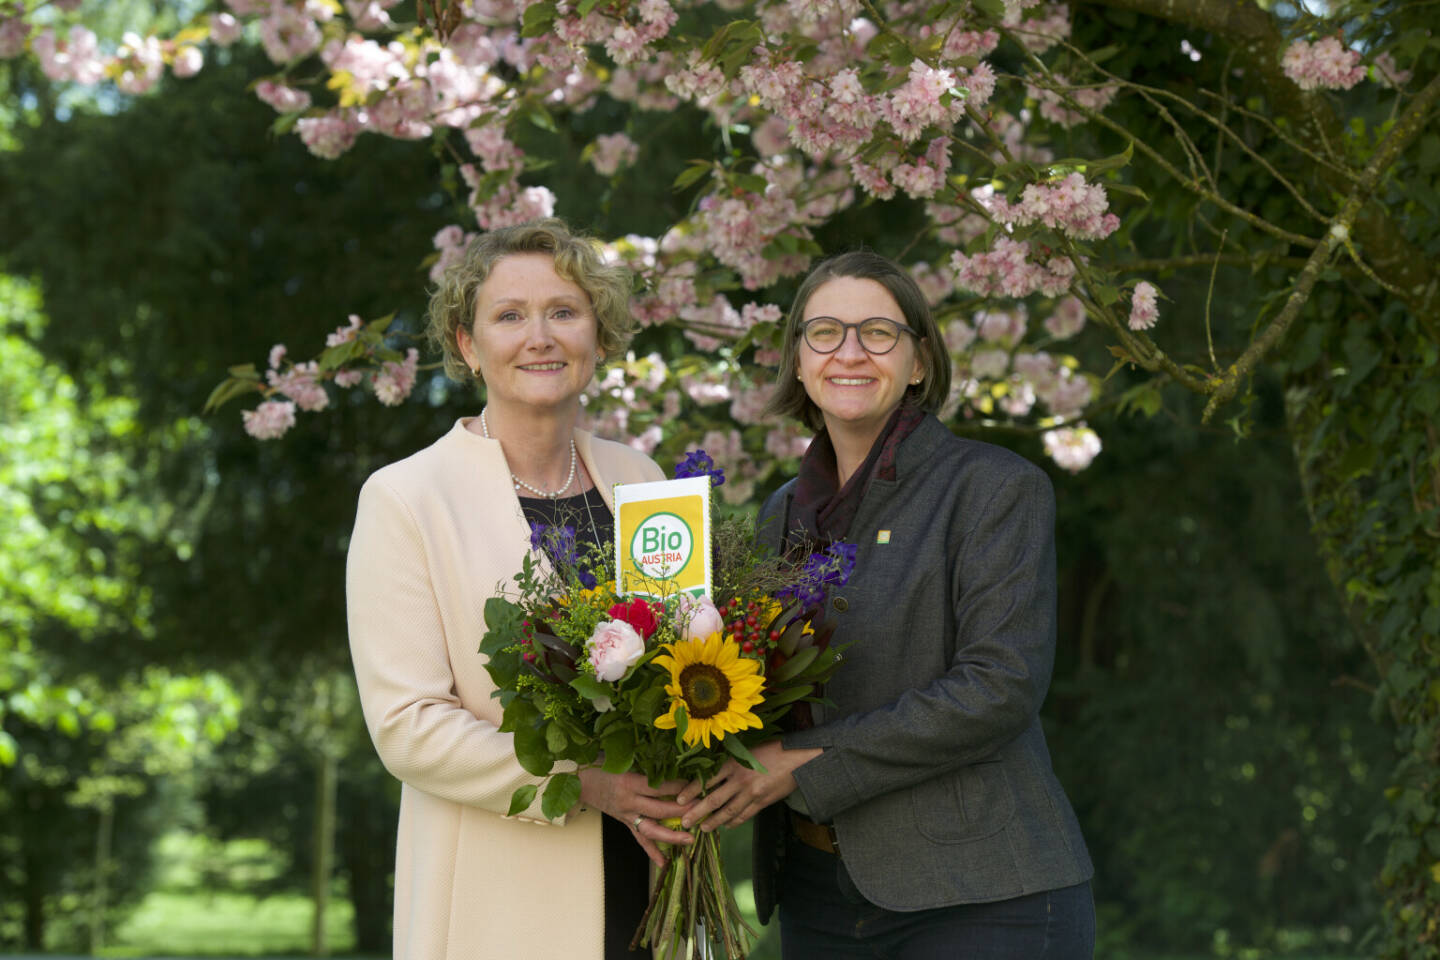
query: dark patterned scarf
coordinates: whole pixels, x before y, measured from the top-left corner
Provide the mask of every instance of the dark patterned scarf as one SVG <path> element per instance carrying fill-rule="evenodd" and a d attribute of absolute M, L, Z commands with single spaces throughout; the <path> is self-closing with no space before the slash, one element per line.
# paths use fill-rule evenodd
<path fill-rule="evenodd" d="M 893 481 L 896 477 L 895 463 L 899 446 L 923 421 L 926 415 L 920 408 L 902 405 L 892 414 L 873 445 L 866 459 L 843 486 L 839 487 L 835 450 L 827 431 L 818 434 L 802 459 L 788 523 L 787 548 L 803 547 L 810 552 L 846 538 L 864 495 L 874 479 Z M 796 540 L 802 536 L 806 541 L 802 544 Z"/>

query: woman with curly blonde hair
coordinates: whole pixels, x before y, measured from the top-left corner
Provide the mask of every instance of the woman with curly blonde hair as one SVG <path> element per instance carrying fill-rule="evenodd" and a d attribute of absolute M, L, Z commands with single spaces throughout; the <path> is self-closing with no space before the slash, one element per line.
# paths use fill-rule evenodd
<path fill-rule="evenodd" d="M 366 722 L 383 764 L 403 783 L 395 884 L 394 957 L 404 960 L 551 957 L 610 959 L 635 955 L 627 947 L 647 901 L 647 858 L 663 865 L 658 842 L 688 843 L 691 837 L 657 822 L 686 810 L 671 799 L 683 784 L 649 785 L 642 775 L 581 770 L 581 801 L 560 821 L 546 821 L 536 805 L 507 817 L 513 790 L 540 780 L 520 768 L 480 653 L 486 600 L 509 584 L 530 547 L 531 524 L 573 523 L 577 542 L 606 543 L 612 532 L 612 485 L 663 478 L 654 461 L 625 445 L 596 438 L 577 427 L 581 396 L 600 362 L 623 353 L 636 326 L 627 308 L 631 286 L 627 269 L 604 262 L 597 245 L 552 219 L 490 231 L 477 237 L 432 293 L 428 330 L 452 378 L 483 383 L 487 404 L 428 447 L 373 474 L 363 487 L 348 555 L 347 596 L 350 643 Z"/>

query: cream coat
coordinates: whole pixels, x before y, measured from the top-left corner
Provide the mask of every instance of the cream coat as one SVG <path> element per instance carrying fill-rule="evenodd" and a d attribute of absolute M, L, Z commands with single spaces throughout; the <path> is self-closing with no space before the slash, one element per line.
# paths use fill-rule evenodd
<path fill-rule="evenodd" d="M 366 723 L 384 766 L 403 783 L 397 847 L 393 956 L 399 960 L 603 960 L 603 872 L 600 812 L 582 809 L 561 823 L 547 823 L 536 805 L 516 818 L 504 818 L 514 789 L 535 781 L 514 759 L 511 734 L 498 732 L 501 711 L 478 649 L 485 632 L 484 605 L 520 568 L 530 538 L 499 442 L 469 432 L 464 419 L 435 444 L 370 476 L 362 490 L 347 559 L 347 605 L 350 644 Z M 578 453 L 608 503 L 615 483 L 663 479 L 654 461 L 628 447 L 575 432 Z"/>

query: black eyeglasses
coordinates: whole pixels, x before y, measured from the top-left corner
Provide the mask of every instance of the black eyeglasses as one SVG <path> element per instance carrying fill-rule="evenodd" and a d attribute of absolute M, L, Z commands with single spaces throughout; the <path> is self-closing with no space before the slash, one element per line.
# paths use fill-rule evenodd
<path fill-rule="evenodd" d="M 919 334 L 909 327 L 888 318 L 880 317 L 868 318 L 858 323 L 842 323 L 838 318 L 821 316 L 805 321 L 802 327 L 802 335 L 808 346 L 817 353 L 826 354 L 836 352 L 843 344 L 849 330 L 856 329 L 858 341 L 863 349 L 871 355 L 883 355 L 893 350 L 903 331 L 919 339 Z"/>

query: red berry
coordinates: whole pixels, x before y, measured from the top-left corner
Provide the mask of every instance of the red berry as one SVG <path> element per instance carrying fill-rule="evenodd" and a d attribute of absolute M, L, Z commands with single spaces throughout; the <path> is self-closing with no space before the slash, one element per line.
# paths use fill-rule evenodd
<path fill-rule="evenodd" d="M 779 630 L 771 630 L 768 636 L 770 641 L 775 642 L 780 639 L 781 633 Z"/>
<path fill-rule="evenodd" d="M 751 641 L 747 640 L 741 644 L 742 650 L 746 653 L 751 653 L 754 649 L 754 645 Z"/>
<path fill-rule="evenodd" d="M 747 615 L 744 621 L 746 625 L 752 628 L 756 626 L 758 621 L 754 614 Z"/>

